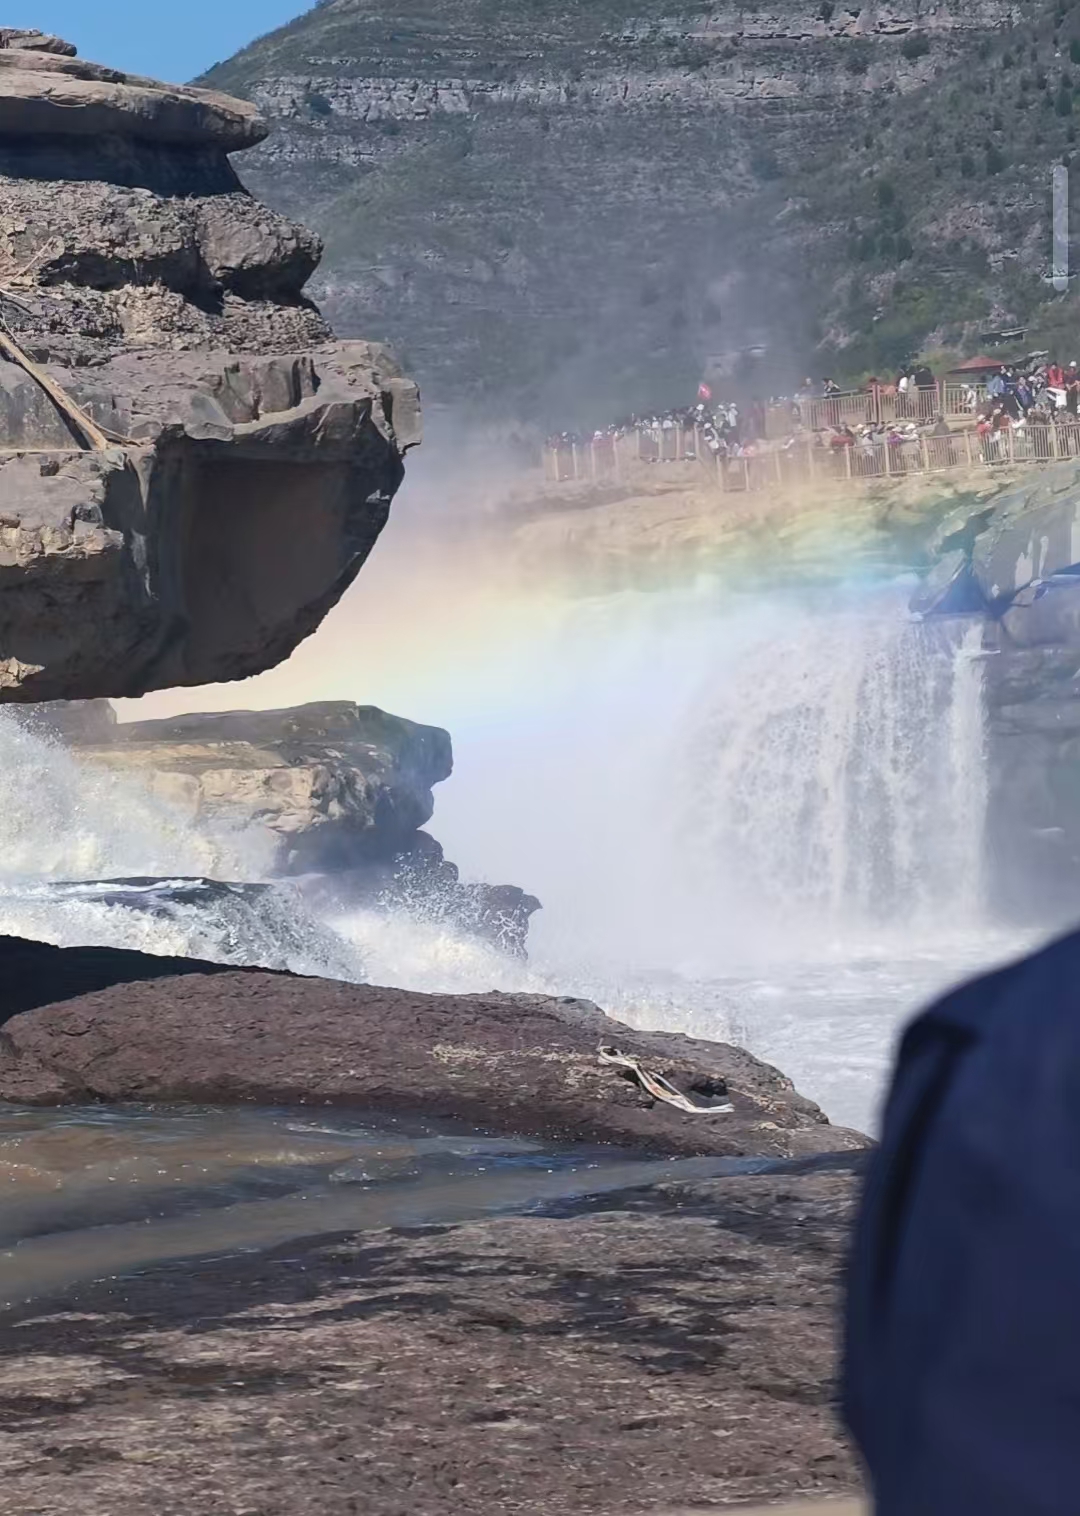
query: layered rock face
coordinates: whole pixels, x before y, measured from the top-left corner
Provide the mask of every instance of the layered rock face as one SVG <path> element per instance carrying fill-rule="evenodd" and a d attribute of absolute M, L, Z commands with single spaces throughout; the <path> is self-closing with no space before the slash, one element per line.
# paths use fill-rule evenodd
<path fill-rule="evenodd" d="M 168 87 L 77 60 L 65 43 L 8 32 L 0 51 L 0 302 L 10 337 L 0 374 L 0 699 L 27 701 L 144 693 L 149 689 L 246 677 L 281 660 L 314 629 L 355 577 L 385 522 L 407 448 L 419 440 L 417 393 L 382 350 L 360 342 L 338 343 L 303 289 L 321 254 L 317 237 L 254 201 L 239 181 L 228 155 L 263 140 L 268 128 L 251 105 L 208 91 Z"/>
<path fill-rule="evenodd" d="M 902 100 L 936 99 L 981 71 L 992 84 L 1010 77 L 984 62 L 984 46 L 1023 20 L 1023 8 L 1007 0 L 935 0 L 934 4 L 833 5 L 814 0 L 750 7 L 676 0 L 508 3 L 468 0 L 451 7 L 330 0 L 211 72 L 207 82 L 244 94 L 279 125 L 249 159 L 252 183 L 278 209 L 308 218 L 326 238 L 328 255 L 318 293 L 342 331 L 370 331 L 399 344 L 437 399 L 574 423 L 691 394 L 711 357 L 774 341 L 780 365 L 801 362 L 822 336 L 817 315 L 846 316 L 849 293 L 866 310 L 853 329 L 862 331 L 888 299 L 897 266 L 897 226 L 880 226 L 873 191 L 885 157 L 883 135 Z M 907 210 L 912 221 L 946 184 L 962 210 L 927 232 L 937 260 L 967 271 L 960 242 L 988 222 L 979 202 L 1006 182 L 962 178 L 952 144 L 966 129 L 953 110 L 952 129 L 932 132 L 943 179 L 933 179 L 918 120 L 907 124 L 888 168 L 920 179 Z M 893 239 L 872 286 L 850 246 L 871 233 Z M 977 138 L 993 128 L 983 101 Z M 1011 151 L 1018 137 L 1015 105 L 1009 114 Z M 1029 183 L 1023 206 L 1034 226 Z"/>
<path fill-rule="evenodd" d="M 107 701 L 39 706 L 23 717 L 34 730 L 56 737 L 87 763 L 130 773 L 197 826 L 260 832 L 269 843 L 270 870 L 279 877 L 303 877 L 303 890 L 322 913 L 345 913 L 358 907 L 402 909 L 488 939 L 512 954 L 524 952 L 530 919 L 541 903 L 517 887 L 466 883 L 424 827 L 434 813 L 433 786 L 449 778 L 453 767 L 451 739 L 445 731 L 347 702 L 325 702 L 279 711 L 202 714 L 120 725 Z"/>
<path fill-rule="evenodd" d="M 432 788 L 452 773 L 452 748 L 447 732 L 346 702 L 330 702 L 281 711 L 204 714 L 107 727 L 69 735 L 69 743 L 85 761 L 139 773 L 154 791 L 195 821 L 234 822 L 261 827 L 274 843 L 274 872 L 293 875 L 387 861 L 413 846 L 416 834 L 434 812 Z"/>

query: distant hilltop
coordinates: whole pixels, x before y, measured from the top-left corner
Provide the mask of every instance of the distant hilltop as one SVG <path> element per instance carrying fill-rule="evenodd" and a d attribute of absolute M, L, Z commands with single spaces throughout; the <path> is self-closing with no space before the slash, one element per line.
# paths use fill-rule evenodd
<path fill-rule="evenodd" d="M 977 0 L 851 8 L 826 1 L 757 8 L 674 0 L 569 7 L 551 0 L 491 7 L 479 0 L 438 8 L 413 0 L 387 5 L 331 0 L 210 72 L 205 82 L 250 98 L 277 128 L 249 157 L 251 183 L 275 207 L 309 222 L 326 238 L 327 256 L 315 288 L 341 331 L 374 333 L 398 346 L 434 400 L 561 426 L 650 407 L 695 387 L 710 355 L 763 346 L 766 389 L 785 388 L 803 375 L 891 373 L 914 354 L 994 328 L 1065 319 L 1048 285 L 1050 167 L 1074 151 L 1073 75 L 1080 84 L 1080 9 Z"/>

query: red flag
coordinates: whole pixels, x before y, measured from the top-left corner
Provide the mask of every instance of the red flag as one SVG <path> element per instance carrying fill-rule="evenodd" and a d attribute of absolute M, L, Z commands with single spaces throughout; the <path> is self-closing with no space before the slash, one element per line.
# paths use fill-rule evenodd
<path fill-rule="evenodd" d="M 710 386 L 703 381 L 699 386 L 698 391 L 698 399 L 701 401 L 708 401 L 712 399 L 712 391 Z"/>

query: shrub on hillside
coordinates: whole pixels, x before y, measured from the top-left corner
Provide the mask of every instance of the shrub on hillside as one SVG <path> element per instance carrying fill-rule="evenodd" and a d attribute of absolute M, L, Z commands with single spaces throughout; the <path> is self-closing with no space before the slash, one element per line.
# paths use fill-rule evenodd
<path fill-rule="evenodd" d="M 930 41 L 923 33 L 913 32 L 906 36 L 901 45 L 902 56 L 909 61 L 913 61 L 925 56 L 930 52 Z"/>

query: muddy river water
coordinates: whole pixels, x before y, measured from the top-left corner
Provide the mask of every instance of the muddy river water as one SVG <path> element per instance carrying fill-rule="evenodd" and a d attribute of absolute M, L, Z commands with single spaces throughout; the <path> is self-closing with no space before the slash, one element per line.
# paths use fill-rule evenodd
<path fill-rule="evenodd" d="M 0 1306 L 18 1304 L 85 1281 L 120 1276 L 175 1258 L 216 1256 L 279 1245 L 295 1238 L 389 1227 L 446 1223 L 676 1179 L 696 1179 L 771 1168 L 766 1160 L 641 1160 L 610 1149 L 564 1148 L 418 1122 L 367 1121 L 359 1114 L 303 1110 L 113 1107 L 56 1111 L 0 1106 Z"/>

